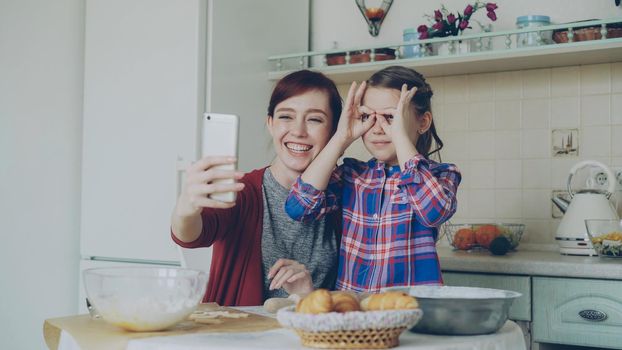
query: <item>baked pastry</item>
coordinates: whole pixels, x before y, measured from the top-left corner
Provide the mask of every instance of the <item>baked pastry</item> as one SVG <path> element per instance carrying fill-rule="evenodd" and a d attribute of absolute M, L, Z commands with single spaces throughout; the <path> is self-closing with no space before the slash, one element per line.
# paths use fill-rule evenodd
<path fill-rule="evenodd" d="M 296 312 L 310 314 L 317 314 L 331 312 L 333 306 L 332 299 L 331 295 L 329 291 L 325 289 L 319 289 L 312 292 L 298 302 L 296 308 Z"/>
<path fill-rule="evenodd" d="M 359 302 L 355 295 L 350 293 L 341 291 L 331 293 L 332 302 L 333 306 L 332 307 L 332 311 L 338 312 L 342 313 L 352 311 L 360 311 L 360 307 Z"/>
<path fill-rule="evenodd" d="M 361 307 L 363 311 L 382 310 L 413 309 L 415 309 L 419 307 L 417 300 L 413 297 L 403 292 L 395 291 L 390 291 L 371 295 L 361 301 Z"/>

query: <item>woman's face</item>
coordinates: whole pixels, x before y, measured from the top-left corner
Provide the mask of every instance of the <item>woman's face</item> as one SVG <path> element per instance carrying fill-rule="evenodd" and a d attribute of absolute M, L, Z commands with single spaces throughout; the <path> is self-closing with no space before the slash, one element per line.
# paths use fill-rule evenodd
<path fill-rule="evenodd" d="M 267 120 L 268 129 L 272 137 L 277 158 L 273 164 L 277 171 L 287 171 L 297 176 L 303 172 L 329 141 L 332 134 L 332 118 L 328 96 L 324 91 L 312 90 L 289 98 L 276 105 L 274 115 Z"/>

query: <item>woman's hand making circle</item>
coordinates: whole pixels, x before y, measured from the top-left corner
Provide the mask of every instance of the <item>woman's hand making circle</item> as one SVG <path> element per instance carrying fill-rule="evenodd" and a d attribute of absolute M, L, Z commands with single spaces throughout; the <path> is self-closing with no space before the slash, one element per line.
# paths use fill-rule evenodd
<path fill-rule="evenodd" d="M 235 182 L 243 177 L 243 173 L 235 171 L 218 169 L 217 166 L 235 163 L 236 159 L 232 157 L 220 156 L 209 156 L 196 161 L 187 168 L 186 172 L 184 185 L 178 203 L 178 214 L 188 216 L 200 213 L 203 207 L 212 208 L 230 208 L 234 206 L 236 202 L 223 202 L 209 198 L 210 194 L 225 192 L 240 192 L 244 187 L 244 183 L 216 183 L 217 180 L 233 179 Z"/>

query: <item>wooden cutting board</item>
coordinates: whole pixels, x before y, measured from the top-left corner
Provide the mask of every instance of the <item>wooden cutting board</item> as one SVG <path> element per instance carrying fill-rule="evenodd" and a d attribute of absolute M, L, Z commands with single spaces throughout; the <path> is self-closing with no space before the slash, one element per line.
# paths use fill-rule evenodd
<path fill-rule="evenodd" d="M 243 332 L 262 331 L 281 328 L 276 319 L 250 313 L 248 317 L 242 318 L 219 318 L 224 322 L 220 324 L 199 324 L 192 321 L 185 321 L 166 331 L 154 332 L 129 332 L 109 324 L 101 319 L 91 319 L 89 315 L 79 315 L 45 320 L 43 329 L 45 341 L 49 349 L 57 350 L 62 330 L 70 334 L 82 349 L 105 350 L 125 349 L 128 342 L 133 339 L 152 337 L 172 336 L 196 333 L 221 332 Z M 243 312 L 233 309 L 219 306 L 214 303 L 200 304 L 197 310 L 212 311 L 229 311 L 235 313 Z"/>

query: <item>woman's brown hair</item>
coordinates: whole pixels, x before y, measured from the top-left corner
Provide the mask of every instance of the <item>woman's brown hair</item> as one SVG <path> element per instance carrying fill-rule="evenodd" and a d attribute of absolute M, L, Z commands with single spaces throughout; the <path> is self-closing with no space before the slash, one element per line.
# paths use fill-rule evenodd
<path fill-rule="evenodd" d="M 332 115 L 332 131 L 335 131 L 341 114 L 342 106 L 342 101 L 336 86 L 333 81 L 321 73 L 308 70 L 301 70 L 289 74 L 279 80 L 274 89 L 271 96 L 268 108 L 268 116 L 273 117 L 276 106 L 283 101 L 295 96 L 300 95 L 309 91 L 315 90 L 325 92 L 329 99 L 329 105 Z"/>

